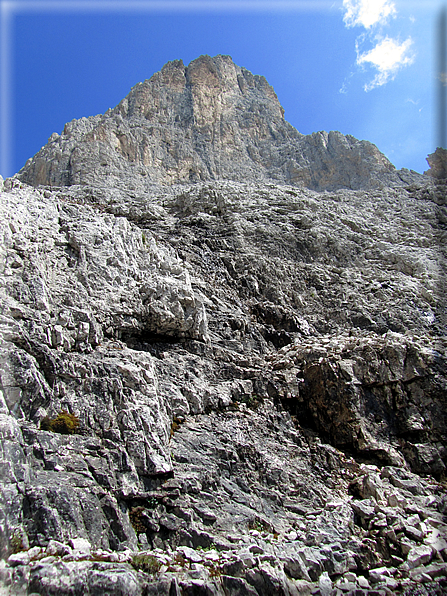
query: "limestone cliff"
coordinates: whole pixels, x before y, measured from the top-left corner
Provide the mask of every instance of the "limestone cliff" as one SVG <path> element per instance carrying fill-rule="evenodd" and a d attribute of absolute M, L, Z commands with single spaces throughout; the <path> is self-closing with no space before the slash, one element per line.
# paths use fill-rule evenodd
<path fill-rule="evenodd" d="M 77 184 L 92 184 L 116 188 L 132 189 L 142 195 L 155 183 L 167 184 L 225 179 L 242 182 L 272 181 L 319 190 L 332 190 L 340 188 L 367 189 L 403 185 L 423 178 L 414 172 L 398 171 L 372 143 L 334 132 L 320 132 L 304 136 L 284 120 L 284 112 L 273 90 L 264 78 L 234 64 L 229 56 L 201 56 L 186 67 L 181 61 L 170 62 L 150 79 L 136 85 L 120 104 L 105 114 L 73 121 L 66 125 L 61 135 L 53 134 L 46 146 L 28 162 L 19 174 L 20 179 L 32 185 L 63 186 Z"/>
<path fill-rule="evenodd" d="M 446 206 L 444 180 L 395 170 L 373 145 L 334 133 L 302 136 L 285 122 L 277 97 L 264 79 L 234 65 L 229 57 L 202 57 L 185 67 L 180 61 L 168 64 L 107 114 L 70 123 L 13 178 L 0 182 L 0 432 L 1 440 L 0 495 L 0 580 L 11 594 L 148 596 L 152 594 L 233 596 L 445 593 L 447 568 L 447 407 L 445 281 Z"/>

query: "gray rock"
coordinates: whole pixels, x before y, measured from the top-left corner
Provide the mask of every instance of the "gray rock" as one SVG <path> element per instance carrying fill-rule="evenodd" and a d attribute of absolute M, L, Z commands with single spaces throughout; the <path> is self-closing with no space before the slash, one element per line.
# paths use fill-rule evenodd
<path fill-rule="evenodd" d="M 407 556 L 407 563 L 410 569 L 420 566 L 430 562 L 433 556 L 433 552 L 430 546 L 422 545 L 424 546 L 417 546 L 411 549 Z"/>
<path fill-rule="evenodd" d="M 378 567 L 380 568 L 371 569 L 369 572 L 369 579 L 374 583 L 378 583 L 386 580 L 384 579 L 392 575 L 393 570 L 388 568 L 389 567 Z M 395 569 L 394 572 L 395 574 Z"/>
<path fill-rule="evenodd" d="M 88 183 L 110 188 L 131 188 L 135 193 L 143 195 L 156 183 L 167 184 L 222 179 L 254 182 L 271 180 L 282 184 L 303 185 L 316 190 L 343 188 L 361 189 L 380 188 L 385 185 L 400 186 L 424 181 L 424 177 L 408 171 L 397 171 L 373 144 L 333 131 L 302 135 L 284 120 L 284 112 L 273 90 L 264 78 L 234 64 L 229 56 L 202 56 L 185 67 L 181 60 L 170 62 L 150 79 L 136 85 L 119 105 L 104 114 L 67 123 L 62 134 L 51 137 L 48 143 L 19 173 L 19 179 L 30 184 L 58 186 Z M 218 203 L 213 213 L 222 214 L 225 208 Z"/>
<path fill-rule="evenodd" d="M 358 501 L 352 501 L 351 506 L 353 510 L 359 517 L 361 521 L 362 525 L 367 526 L 369 521 L 374 517 L 375 513 L 375 509 L 374 502 L 369 499 L 366 499 Z"/>
<path fill-rule="evenodd" d="M 89 541 L 83 538 L 75 538 L 69 540 L 69 544 L 73 550 L 88 554 L 90 554 L 91 549 L 91 545 Z"/>
<path fill-rule="evenodd" d="M 427 161 L 430 167 L 430 169 L 424 173 L 436 179 L 443 179 L 447 178 L 447 150 L 440 147 L 438 147 L 435 152 L 427 157 Z"/>
<path fill-rule="evenodd" d="M 63 595 L 72 593 L 73 589 L 89 593 L 106 593 L 116 596 L 138 596 L 142 594 L 143 584 L 137 572 L 127 566 L 108 563 L 93 563 L 89 561 L 66 563 L 60 561 L 53 564 L 45 564 L 32 568 L 29 582 L 30 592 L 35 592 L 46 595 L 59 594 Z"/>
<path fill-rule="evenodd" d="M 68 554 L 72 550 L 69 546 L 55 540 L 50 540 L 45 550 L 46 554 L 50 556 L 54 555 L 61 556 Z M 75 539 L 78 540 L 80 539 Z"/>
<path fill-rule="evenodd" d="M 367 579 L 363 576 L 358 576 L 357 578 L 357 582 L 360 588 L 366 590 L 372 589 Z"/>
<path fill-rule="evenodd" d="M 8 564 L 12 567 L 14 567 L 18 565 L 28 565 L 30 562 L 30 557 L 27 551 L 23 552 L 21 552 L 13 554 L 8 557 Z"/>
<path fill-rule="evenodd" d="M 318 585 L 320 592 L 321 596 L 329 596 L 332 594 L 333 584 L 330 578 L 327 573 L 328 572 L 323 572 L 320 577 Z"/>
<path fill-rule="evenodd" d="M 305 565 L 300 556 L 294 558 L 290 557 L 286 558 L 284 562 L 284 569 L 287 574 L 294 579 L 304 579 L 308 581 L 312 581 L 308 573 Z"/>
<path fill-rule="evenodd" d="M 423 538 L 424 537 L 424 533 L 420 530 L 409 525 L 405 527 L 405 532 L 410 539 L 420 542 Z"/>
<path fill-rule="evenodd" d="M 187 66 L 172 62 L 105 115 L 70 123 L 15 177 L 0 184 L 0 518 L 1 580 L 25 593 L 198 594 L 310 594 L 321 583 L 348 592 L 357 574 L 393 565 L 410 584 L 443 577 L 441 559 L 446 559 L 445 490 L 439 482 L 445 472 L 447 415 L 443 237 L 446 217 L 438 180 L 396 171 L 373 145 L 334 133 L 302 136 L 285 122 L 277 98 L 265 81 L 234 65 L 228 57 L 202 58 Z M 395 590 L 400 577 L 381 575 L 375 590 Z"/>
<path fill-rule="evenodd" d="M 258 592 L 252 587 L 242 578 L 223 575 L 222 578 L 222 584 L 224 588 L 227 592 L 233 596 L 257 596 Z"/>

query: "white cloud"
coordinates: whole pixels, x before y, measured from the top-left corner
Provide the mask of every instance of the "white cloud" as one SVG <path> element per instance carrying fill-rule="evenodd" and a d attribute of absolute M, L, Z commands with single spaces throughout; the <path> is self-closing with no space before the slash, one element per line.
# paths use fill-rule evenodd
<path fill-rule="evenodd" d="M 414 60 L 414 55 L 410 49 L 413 43 L 411 37 L 401 43 L 395 37 L 385 36 L 384 29 L 389 24 L 389 20 L 398 14 L 393 0 L 343 0 L 344 22 L 346 27 L 350 28 L 355 26 L 362 27 L 365 31 L 358 36 L 356 41 L 357 65 L 363 67 L 368 66 L 376 70 L 376 74 L 371 82 L 364 86 L 365 91 L 369 91 L 394 79 L 397 73 L 402 67 L 410 65 Z M 360 46 L 364 47 L 367 42 L 372 49 L 365 51 L 360 51 Z"/>
<path fill-rule="evenodd" d="M 357 56 L 357 65 L 364 65 L 368 63 L 374 67 L 378 72 L 372 81 L 364 87 L 366 92 L 384 84 L 389 80 L 393 80 L 399 70 L 404 66 L 410 65 L 415 60 L 410 50 L 412 43 L 411 37 L 402 43 L 398 43 L 396 40 L 386 37 L 371 50 Z"/>
<path fill-rule="evenodd" d="M 345 9 L 344 22 L 348 27 L 361 26 L 368 29 L 375 25 L 384 25 L 388 18 L 396 14 L 395 4 L 390 0 L 343 0 L 343 8 Z"/>

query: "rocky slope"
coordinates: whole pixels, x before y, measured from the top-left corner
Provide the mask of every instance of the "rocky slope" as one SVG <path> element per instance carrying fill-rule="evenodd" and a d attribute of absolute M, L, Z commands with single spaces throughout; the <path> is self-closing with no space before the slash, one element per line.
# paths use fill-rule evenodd
<path fill-rule="evenodd" d="M 0 201 L 1 390 L 0 395 L 1 470 L 0 517 L 1 579 L 7 592 L 37 594 L 190 595 L 339 594 L 443 594 L 447 585 L 446 431 L 447 427 L 445 307 L 445 187 L 442 179 L 395 171 L 374 146 L 332 132 L 303 137 L 284 121 L 277 97 L 265 81 L 234 65 L 228 57 L 201 58 L 186 66 L 171 62 L 106 115 L 72 123 L 35 156 L 16 177 L 2 182 Z M 289 150 L 303 176 L 293 178 L 283 158 Z M 127 140 L 116 146 L 118 120 Z"/>

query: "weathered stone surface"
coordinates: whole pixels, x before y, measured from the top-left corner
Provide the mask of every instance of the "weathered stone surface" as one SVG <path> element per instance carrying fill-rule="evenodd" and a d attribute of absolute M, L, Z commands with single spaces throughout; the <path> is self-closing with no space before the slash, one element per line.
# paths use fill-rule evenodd
<path fill-rule="evenodd" d="M 407 563 L 410 569 L 417 567 L 424 564 L 429 563 L 432 557 L 433 553 L 432 549 L 428 546 L 417 546 L 410 550 L 407 559 Z"/>
<path fill-rule="evenodd" d="M 89 561 L 83 562 L 59 562 L 51 564 L 40 564 L 31 569 L 29 584 L 30 592 L 37 592 L 43 596 L 70 595 L 75 589 L 78 593 L 101 594 L 107 593 L 113 596 L 140 596 L 143 592 L 141 579 L 137 573 L 128 566 L 105 563 L 93 563 Z"/>
<path fill-rule="evenodd" d="M 351 593 L 373 586 L 376 593 L 431 580 L 443 589 L 447 544 L 445 487 L 447 402 L 444 282 L 446 205 L 438 198 L 439 182 L 394 170 L 372 145 L 330 132 L 303 137 L 285 122 L 274 91 L 262 80 L 222 57 L 197 59 L 188 67 L 173 62 L 104 116 L 72 123 L 26 166 L 19 178 L 59 188 L 31 187 L 16 177 L 0 183 L 0 516 L 1 580 L 12 593 L 68 594 L 81 593 L 196 595 Z M 60 414 L 75 425 L 55 433 L 54 419 Z"/>
<path fill-rule="evenodd" d="M 447 150 L 440 147 L 438 147 L 435 152 L 427 157 L 427 161 L 430 167 L 430 169 L 424 173 L 436 179 L 447 179 Z"/>

